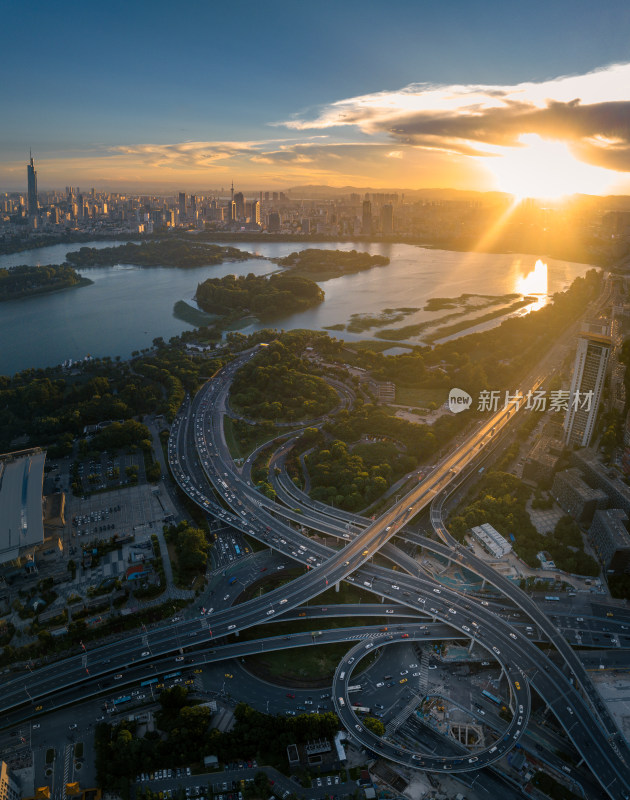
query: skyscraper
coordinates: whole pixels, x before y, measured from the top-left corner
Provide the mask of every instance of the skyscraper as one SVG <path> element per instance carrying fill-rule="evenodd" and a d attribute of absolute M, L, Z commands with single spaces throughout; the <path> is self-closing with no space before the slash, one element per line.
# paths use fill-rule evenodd
<path fill-rule="evenodd" d="M 245 203 L 244 196 L 242 192 L 238 192 L 234 194 L 233 199 L 236 205 L 236 220 L 243 220 L 245 217 Z"/>
<path fill-rule="evenodd" d="M 186 202 L 186 196 L 185 192 L 179 192 L 179 216 L 180 222 L 185 221 L 187 213 Z"/>
<path fill-rule="evenodd" d="M 567 411 L 564 424 L 566 444 L 582 447 L 588 447 L 593 433 L 612 344 L 609 326 L 605 323 L 588 323 L 578 336 L 577 349 Z"/>
<path fill-rule="evenodd" d="M 372 218 L 371 203 L 369 199 L 364 199 L 362 207 L 362 233 L 366 234 L 370 234 L 372 231 Z"/>
<path fill-rule="evenodd" d="M 384 204 L 381 209 L 381 233 L 384 235 L 390 235 L 393 231 L 393 206 L 390 204 Z"/>
<path fill-rule="evenodd" d="M 28 194 L 27 199 L 27 208 L 29 216 L 36 216 L 38 211 L 37 182 L 37 173 L 34 168 L 34 163 L 32 155 L 30 153 L 30 162 L 27 166 L 27 190 Z"/>

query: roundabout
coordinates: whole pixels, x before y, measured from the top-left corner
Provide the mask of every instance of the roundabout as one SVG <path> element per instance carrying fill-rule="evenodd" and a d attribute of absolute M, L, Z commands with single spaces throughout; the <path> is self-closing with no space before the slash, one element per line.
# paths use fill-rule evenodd
<path fill-rule="evenodd" d="M 339 718 L 349 732 L 366 748 L 386 758 L 411 768 L 433 771 L 465 772 L 475 770 L 488 765 L 501 758 L 515 746 L 527 725 L 531 709 L 531 698 L 528 681 L 520 670 L 502 665 L 503 671 L 508 681 L 514 705 L 514 713 L 511 721 L 500 738 L 490 746 L 472 753 L 461 745 L 461 754 L 443 756 L 414 752 L 404 745 L 399 745 L 375 734 L 365 726 L 352 707 L 348 691 L 352 674 L 362 659 L 371 654 L 375 646 L 379 648 L 400 643 L 402 637 L 407 642 L 416 641 L 425 643 L 426 639 L 419 633 L 411 632 L 373 642 L 361 642 L 348 651 L 336 670 L 332 687 L 333 705 Z"/>

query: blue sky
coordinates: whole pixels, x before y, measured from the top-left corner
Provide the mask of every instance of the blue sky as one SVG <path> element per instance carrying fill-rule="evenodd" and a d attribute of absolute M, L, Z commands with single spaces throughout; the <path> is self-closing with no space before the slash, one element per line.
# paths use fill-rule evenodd
<path fill-rule="evenodd" d="M 412 94 L 435 97 L 435 87 L 442 87 L 443 98 L 458 86 L 463 113 L 450 106 L 449 117 L 469 118 L 476 113 L 464 99 L 471 86 L 500 87 L 512 107 L 521 84 L 544 84 L 551 100 L 559 76 L 580 76 L 613 65 L 630 63 L 630 2 L 480 2 L 328 2 L 155 2 L 68 3 L 4 3 L 0 36 L 3 70 L 0 86 L 0 192 L 21 187 L 29 145 L 34 149 L 41 187 L 83 182 L 110 188 L 174 187 L 181 183 L 196 189 L 221 185 L 231 180 L 267 189 L 276 184 L 315 183 L 370 185 L 457 185 L 461 188 L 501 188 L 495 169 L 504 152 L 471 151 L 449 130 L 441 140 L 418 137 L 418 124 L 398 126 L 401 114 L 383 115 L 375 128 L 364 115 L 347 125 L 329 113 L 336 103 L 364 98 L 379 95 L 390 106 L 400 100 L 400 91 L 415 84 Z M 621 72 L 617 94 L 608 87 L 604 99 L 615 104 L 613 125 L 588 125 L 588 143 L 570 134 L 572 154 L 601 169 L 601 136 L 605 137 L 608 157 L 614 130 L 616 161 L 605 170 L 621 186 L 627 175 L 624 158 L 619 158 L 618 129 L 625 153 L 629 125 Z M 442 103 L 427 106 L 426 96 L 420 106 L 425 134 L 428 114 L 433 120 Z M 522 131 L 527 136 L 539 134 L 529 121 Z M 547 125 L 542 138 L 558 141 Z M 611 106 L 592 112 L 610 118 Z M 511 141 L 508 156 L 523 144 Z M 593 137 L 597 137 L 598 157 L 593 156 Z M 539 110 L 545 98 L 532 101 Z"/>

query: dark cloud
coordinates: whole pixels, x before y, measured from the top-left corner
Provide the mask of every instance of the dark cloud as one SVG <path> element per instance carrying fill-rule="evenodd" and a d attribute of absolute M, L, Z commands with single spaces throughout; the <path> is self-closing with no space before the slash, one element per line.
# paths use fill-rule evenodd
<path fill-rule="evenodd" d="M 440 147 L 467 155 L 484 155 L 481 145 L 520 147 L 520 137 L 525 134 L 536 134 L 544 138 L 573 143 L 575 152 L 588 154 L 588 162 L 609 168 L 627 170 L 627 152 L 630 147 L 630 101 L 621 101 L 581 105 L 579 98 L 569 102 L 551 102 L 543 109 L 520 103 L 511 103 L 502 107 L 476 110 L 467 108 L 465 113 L 451 112 L 440 114 L 433 112 L 416 112 L 397 118 L 394 126 L 379 121 L 376 127 L 394 138 L 409 144 L 433 148 Z"/>

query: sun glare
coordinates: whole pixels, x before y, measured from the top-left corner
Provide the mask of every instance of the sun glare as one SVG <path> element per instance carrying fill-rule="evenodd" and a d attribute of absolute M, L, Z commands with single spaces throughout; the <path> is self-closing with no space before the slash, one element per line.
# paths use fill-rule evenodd
<path fill-rule="evenodd" d="M 581 162 L 574 158 L 565 143 L 544 140 L 534 133 L 519 137 L 523 147 L 495 150 L 498 156 L 494 159 L 484 159 L 486 165 L 495 175 L 498 189 L 514 195 L 518 199 L 529 197 L 536 198 L 554 199 L 576 193 L 595 194 L 605 192 L 611 181 L 610 171 Z"/>
<path fill-rule="evenodd" d="M 548 283 L 548 265 L 539 259 L 535 264 L 534 269 L 516 280 L 514 291 L 526 296 L 537 296 L 538 300 L 533 306 L 528 307 L 528 311 L 541 309 L 547 303 Z"/>

